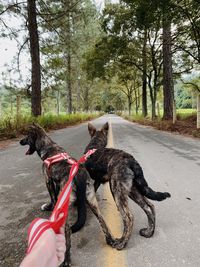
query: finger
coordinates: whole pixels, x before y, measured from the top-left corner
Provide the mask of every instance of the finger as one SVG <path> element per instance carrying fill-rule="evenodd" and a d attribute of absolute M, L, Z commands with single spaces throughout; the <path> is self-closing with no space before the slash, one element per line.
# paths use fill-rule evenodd
<path fill-rule="evenodd" d="M 56 236 L 56 240 L 57 246 L 56 244 L 57 248 L 59 243 L 61 244 L 65 244 L 64 245 L 66 244 L 66 240 L 64 236 L 62 235 L 58 235 Z"/>
<path fill-rule="evenodd" d="M 64 259 L 64 255 L 62 258 L 58 258 L 58 266 L 59 266 L 63 263 Z"/>
<path fill-rule="evenodd" d="M 65 246 L 60 246 L 56 248 L 57 253 L 58 252 L 62 252 L 63 254 L 66 250 Z"/>
<path fill-rule="evenodd" d="M 61 263 L 64 261 L 64 254 L 60 252 L 58 253 L 57 254 L 58 262 Z"/>
<path fill-rule="evenodd" d="M 64 235 L 65 234 L 65 230 L 64 225 L 60 228 L 59 232 L 60 230 L 60 234 Z"/>

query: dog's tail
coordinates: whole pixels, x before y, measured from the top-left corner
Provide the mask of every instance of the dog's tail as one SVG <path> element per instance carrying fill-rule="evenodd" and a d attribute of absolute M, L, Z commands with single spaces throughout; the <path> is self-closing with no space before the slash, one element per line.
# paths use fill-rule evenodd
<path fill-rule="evenodd" d="M 76 193 L 76 198 L 77 196 L 76 203 L 78 217 L 77 220 L 71 227 L 72 234 L 78 231 L 85 225 L 87 212 L 86 203 L 86 182 L 84 179 L 77 184 Z"/>
<path fill-rule="evenodd" d="M 144 177 L 144 175 L 141 167 L 138 163 L 137 161 L 133 160 L 130 165 L 131 169 L 134 173 L 134 181 L 136 185 L 136 186 L 141 193 L 143 195 L 148 198 L 152 200 L 161 201 L 166 199 L 167 198 L 171 197 L 170 193 L 166 192 L 157 192 L 150 188 L 147 183 Z"/>

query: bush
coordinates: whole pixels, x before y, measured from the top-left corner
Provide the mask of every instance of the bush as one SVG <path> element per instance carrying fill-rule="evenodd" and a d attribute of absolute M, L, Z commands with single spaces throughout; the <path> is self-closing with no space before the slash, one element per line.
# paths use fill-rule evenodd
<path fill-rule="evenodd" d="M 90 120 L 100 116 L 100 114 L 86 114 L 82 113 L 84 114 L 74 114 L 58 115 L 54 115 L 50 114 L 42 116 L 37 117 L 27 116 L 13 117 L 7 116 L 3 119 L 0 122 L 0 140 L 4 139 L 13 138 L 17 137 L 18 135 L 23 134 L 26 130 L 27 126 L 28 126 L 34 122 L 39 124 L 40 125 L 46 130 L 54 129 L 58 129 L 66 127 L 70 125 L 75 125 L 75 124 Z"/>

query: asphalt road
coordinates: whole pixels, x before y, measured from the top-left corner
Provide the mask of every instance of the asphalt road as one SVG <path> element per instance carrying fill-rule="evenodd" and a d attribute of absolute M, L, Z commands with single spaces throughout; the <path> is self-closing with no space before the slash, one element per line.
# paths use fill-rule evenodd
<path fill-rule="evenodd" d="M 146 216 L 140 208 L 133 202 L 129 202 L 131 210 L 134 215 L 134 230 L 127 247 L 123 252 L 115 252 L 106 245 L 103 235 L 97 221 L 89 210 L 86 226 L 79 232 L 72 236 L 72 247 L 71 251 L 73 266 L 82 267 L 90 266 L 95 267 L 101 266 L 110 267 L 136 267 L 165 266 L 169 267 L 192 266 L 200 266 L 200 214 L 199 210 L 200 204 L 200 144 L 199 140 L 163 132 L 128 122 L 114 115 L 107 115 L 93 121 L 98 128 L 109 119 L 112 126 L 114 146 L 133 154 L 143 168 L 146 179 L 151 187 L 158 191 L 167 191 L 171 193 L 172 197 L 160 203 L 154 202 L 156 213 L 156 230 L 153 238 L 147 239 L 139 235 L 139 229 L 144 227 L 147 222 Z M 25 156 L 25 148 L 20 146 L 18 142 L 14 142 L 8 147 L 0 150 L 0 267 L 17 267 L 25 252 L 27 225 L 36 217 L 48 217 L 50 214 L 40 212 L 40 206 L 48 200 L 48 195 L 45 187 L 41 169 L 42 163 L 37 155 Z M 69 154 L 77 158 L 82 154 L 89 140 L 86 123 L 77 126 L 71 127 L 50 133 L 51 138 L 64 147 Z M 111 204 L 102 186 L 98 192 L 98 198 L 101 209 L 107 219 L 106 212 L 113 213 L 107 209 Z M 111 230 L 115 227 L 116 220 L 109 221 Z M 74 217 L 75 209 L 70 211 L 70 222 Z"/>

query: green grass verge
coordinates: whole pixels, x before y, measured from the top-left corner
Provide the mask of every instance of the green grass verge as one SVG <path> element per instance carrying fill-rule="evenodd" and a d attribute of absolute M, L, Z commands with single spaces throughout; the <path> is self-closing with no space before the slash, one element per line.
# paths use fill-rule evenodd
<path fill-rule="evenodd" d="M 24 133 L 27 128 L 27 126 L 31 125 L 33 122 L 37 123 L 41 126 L 46 130 L 63 128 L 68 126 L 73 125 L 99 117 L 102 114 L 93 114 L 95 113 L 88 114 L 84 113 L 80 114 L 76 113 L 78 114 L 55 115 L 50 114 L 42 116 L 37 117 L 37 118 L 30 116 L 21 116 L 17 118 L 15 117 L 10 117 L 8 116 L 0 120 L 0 140 L 8 139 L 10 138 L 14 138 Z"/>
<path fill-rule="evenodd" d="M 139 123 L 140 124 L 148 126 L 151 126 L 157 129 L 165 131 L 176 132 L 180 134 L 188 135 L 200 138 L 200 129 L 196 129 L 196 123 L 197 117 L 196 119 L 197 114 L 196 110 L 192 109 L 190 110 L 177 110 L 177 121 L 173 124 L 172 120 L 164 120 L 161 118 L 156 118 L 156 119 L 152 121 L 150 117 L 148 117 L 144 118 L 141 114 L 137 115 L 130 115 L 132 116 L 127 115 L 123 115 L 124 118 L 130 121 Z"/>
<path fill-rule="evenodd" d="M 193 109 L 178 109 L 177 112 L 177 119 L 180 120 L 185 120 L 191 117 L 193 117 L 197 115 L 197 111 Z"/>

